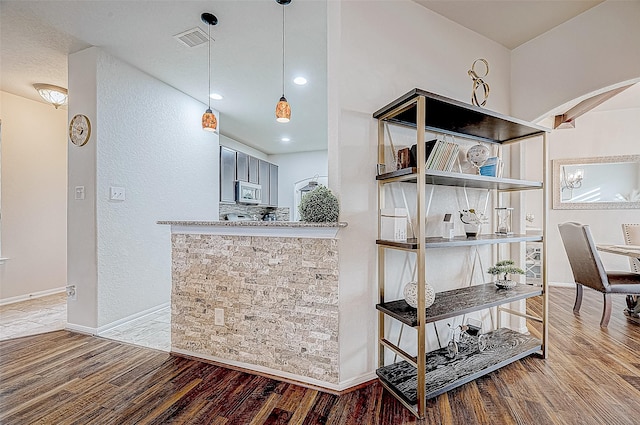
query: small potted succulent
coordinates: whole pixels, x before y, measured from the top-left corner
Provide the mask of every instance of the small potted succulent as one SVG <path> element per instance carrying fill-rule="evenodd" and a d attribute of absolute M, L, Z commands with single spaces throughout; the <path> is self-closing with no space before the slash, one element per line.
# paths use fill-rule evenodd
<path fill-rule="evenodd" d="M 503 260 L 496 263 L 496 264 L 488 269 L 487 273 L 498 276 L 498 278 L 495 282 L 496 286 L 501 289 L 509 289 L 515 287 L 517 282 L 513 281 L 509 277 L 510 274 L 519 274 L 524 275 L 525 273 L 523 270 L 515 266 L 513 260 Z"/>

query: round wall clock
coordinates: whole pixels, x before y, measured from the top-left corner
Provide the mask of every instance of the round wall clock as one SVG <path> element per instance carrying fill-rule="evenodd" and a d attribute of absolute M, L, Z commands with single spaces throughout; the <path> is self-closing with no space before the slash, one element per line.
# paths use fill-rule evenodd
<path fill-rule="evenodd" d="M 77 146 L 82 146 L 86 144 L 90 137 L 91 131 L 91 125 L 89 119 L 84 115 L 80 114 L 76 114 L 70 121 L 69 130 L 69 136 L 72 143 Z"/>

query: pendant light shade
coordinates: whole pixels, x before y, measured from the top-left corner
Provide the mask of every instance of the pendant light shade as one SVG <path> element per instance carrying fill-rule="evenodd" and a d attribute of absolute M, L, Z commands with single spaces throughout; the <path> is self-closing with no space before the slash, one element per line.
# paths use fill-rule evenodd
<path fill-rule="evenodd" d="M 283 95 L 276 106 L 276 120 L 279 122 L 285 123 L 290 121 L 291 113 L 291 109 L 289 104 L 286 98 Z"/>
<path fill-rule="evenodd" d="M 217 128 L 217 120 L 215 115 L 210 108 L 205 111 L 205 112 L 202 117 L 202 126 L 203 130 L 208 131 L 215 131 Z"/>
<path fill-rule="evenodd" d="M 214 132 L 217 128 L 217 120 L 210 107 L 211 79 L 211 39 L 210 32 L 211 26 L 215 25 L 219 22 L 215 15 L 208 13 L 203 13 L 201 16 L 201 20 L 208 25 L 208 91 L 207 95 L 208 103 L 208 107 L 202 117 L 202 130 Z"/>
<path fill-rule="evenodd" d="M 289 4 L 292 0 L 275 0 L 278 4 L 282 5 L 282 78 L 282 95 L 276 106 L 275 114 L 276 116 L 276 121 L 283 123 L 289 122 L 291 117 L 291 108 L 285 96 L 284 84 L 285 78 L 285 6 Z"/>

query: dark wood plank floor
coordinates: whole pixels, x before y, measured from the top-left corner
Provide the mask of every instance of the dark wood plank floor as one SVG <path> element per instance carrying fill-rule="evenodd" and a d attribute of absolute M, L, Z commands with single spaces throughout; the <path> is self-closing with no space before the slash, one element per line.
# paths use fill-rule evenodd
<path fill-rule="evenodd" d="M 376 383 L 343 395 L 337 396 L 148 349 L 63 331 L 0 342 L 0 424 L 229 424 L 358 424 L 416 424 L 415 418 Z M 608 329 L 600 330 L 601 295 L 593 291 L 586 291 L 581 318 L 572 315 L 573 290 L 551 288 L 550 353 L 547 361 L 531 356 L 428 402 L 428 424 L 638 424 L 640 411 L 640 327 L 623 317 L 624 301 L 622 296 L 614 298 L 614 312 Z M 539 310 L 540 306 L 530 302 L 530 310 Z"/>

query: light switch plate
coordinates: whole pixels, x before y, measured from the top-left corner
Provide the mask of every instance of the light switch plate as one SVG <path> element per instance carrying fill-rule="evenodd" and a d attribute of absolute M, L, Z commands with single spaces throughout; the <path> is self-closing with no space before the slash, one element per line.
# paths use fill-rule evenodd
<path fill-rule="evenodd" d="M 74 199 L 77 200 L 84 200 L 85 198 L 85 187 L 83 186 L 76 186 L 74 189 Z"/>
<path fill-rule="evenodd" d="M 110 187 L 110 194 L 109 199 L 112 200 L 119 201 L 123 201 L 126 199 L 125 196 L 125 188 L 123 187 L 112 187 L 114 186 Z"/>

